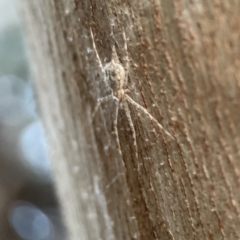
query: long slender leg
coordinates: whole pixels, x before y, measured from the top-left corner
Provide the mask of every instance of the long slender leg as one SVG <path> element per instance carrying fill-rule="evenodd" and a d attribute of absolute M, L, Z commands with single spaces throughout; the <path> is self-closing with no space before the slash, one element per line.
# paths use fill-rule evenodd
<path fill-rule="evenodd" d="M 96 105 L 92 115 L 92 121 L 93 121 L 96 114 L 98 110 L 102 103 L 108 101 L 113 98 L 116 98 L 112 96 L 114 95 L 108 95 L 108 96 L 101 98 L 100 97 L 97 101 L 97 105 Z"/>
<path fill-rule="evenodd" d="M 129 103 L 133 104 L 132 105 L 136 107 L 136 109 L 137 109 L 145 113 L 146 116 L 155 123 L 156 123 L 157 126 L 162 130 L 170 137 L 172 138 L 170 139 L 175 139 L 175 137 L 174 137 L 159 123 L 147 110 L 137 103 L 130 97 L 126 94 L 125 93 L 125 97 Z"/>
<path fill-rule="evenodd" d="M 103 65 L 100 58 L 98 53 L 97 50 L 96 45 L 94 39 L 93 32 L 92 34 L 92 30 L 90 27 L 90 32 L 92 40 L 94 50 L 96 54 L 99 64 L 100 67 L 103 73 L 104 71 L 105 73 Z"/>
<path fill-rule="evenodd" d="M 122 155 L 122 153 L 120 145 L 118 131 L 117 127 L 118 119 L 119 106 L 119 102 L 118 97 L 117 99 L 114 95 L 113 97 L 113 101 L 114 100 L 116 106 L 115 107 L 112 115 L 113 119 L 113 133 L 114 133 L 116 137 L 117 147 L 119 151 L 120 155 Z"/>
<path fill-rule="evenodd" d="M 123 100 L 123 103 L 126 116 L 127 117 L 129 126 L 133 136 L 133 141 L 135 156 L 137 160 L 138 156 L 138 151 L 137 147 L 136 134 L 133 122 L 132 123 L 132 119 L 130 113 L 130 112 L 127 101 L 125 100 Z"/>
<path fill-rule="evenodd" d="M 124 48 L 126 56 L 126 60 L 125 73 L 125 77 L 126 75 L 124 85 L 127 84 L 129 69 L 129 58 L 127 44 L 127 40 L 124 28 L 123 30 L 123 34 L 124 44 Z"/>

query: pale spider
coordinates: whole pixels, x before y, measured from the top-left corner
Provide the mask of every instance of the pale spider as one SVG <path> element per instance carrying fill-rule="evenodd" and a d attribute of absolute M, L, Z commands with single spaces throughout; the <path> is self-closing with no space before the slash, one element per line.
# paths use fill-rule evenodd
<path fill-rule="evenodd" d="M 93 44 L 93 47 L 95 52 L 101 69 L 104 74 L 104 80 L 112 90 L 110 95 L 103 97 L 98 99 L 98 102 L 93 113 L 92 118 L 93 119 L 96 113 L 102 102 L 111 100 L 115 102 L 115 109 L 112 109 L 113 123 L 113 130 L 116 136 L 117 140 L 117 146 L 121 154 L 121 150 L 119 141 L 117 125 L 118 121 L 118 116 L 119 108 L 122 108 L 125 112 L 127 119 L 129 123 L 129 126 L 133 134 L 133 143 L 135 147 L 136 153 L 137 151 L 136 134 L 134 126 L 132 121 L 128 104 L 130 104 L 139 111 L 143 112 L 144 114 L 172 139 L 176 139 L 147 111 L 147 110 L 132 99 L 127 93 L 129 92 L 128 85 L 129 58 L 128 55 L 127 42 L 124 30 L 123 31 L 124 44 L 124 48 L 126 55 L 126 65 L 125 70 L 120 62 L 114 44 L 112 47 L 112 54 L 111 61 L 103 67 L 103 65 L 98 54 L 93 36 L 92 29 L 90 29 L 91 36 Z"/>

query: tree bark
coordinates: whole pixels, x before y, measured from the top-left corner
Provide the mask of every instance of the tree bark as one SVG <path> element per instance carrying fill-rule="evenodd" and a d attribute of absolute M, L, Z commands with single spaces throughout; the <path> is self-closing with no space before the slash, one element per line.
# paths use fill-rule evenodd
<path fill-rule="evenodd" d="M 51 156 L 56 178 L 56 183 L 66 222 L 70 235 L 70 239 L 102 240 L 119 239 L 240 239 L 240 194 L 237 190 L 240 184 L 238 159 L 240 155 L 239 144 L 240 117 L 238 113 L 240 104 L 239 97 L 239 59 L 240 47 L 239 42 L 240 2 L 236 0 L 225 1 L 215 0 L 195 0 L 191 1 L 173 0 L 106 1 L 94 0 L 46 0 L 32 1 L 22 0 L 25 18 L 27 25 L 34 73 L 42 115 L 48 137 Z M 126 104 L 130 111 L 120 106 L 118 113 L 117 136 L 114 127 L 115 102 L 111 99 L 101 104 L 93 119 L 93 113 L 99 98 L 109 95 L 111 89 L 106 84 L 105 74 L 102 70 L 97 53 L 104 66 L 112 60 L 113 45 L 115 47 L 120 63 L 128 73 L 127 94 L 147 111 L 153 118 L 130 103 Z M 167 131 L 174 137 L 168 137 Z M 160 123 L 165 130 L 159 128 Z"/>

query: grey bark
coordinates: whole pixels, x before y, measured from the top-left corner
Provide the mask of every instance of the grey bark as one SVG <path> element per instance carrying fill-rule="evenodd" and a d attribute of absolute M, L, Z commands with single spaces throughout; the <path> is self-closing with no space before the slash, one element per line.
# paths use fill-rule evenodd
<path fill-rule="evenodd" d="M 104 1 L 52 0 L 32 1 L 22 0 L 25 20 L 27 24 L 34 73 L 42 115 L 48 137 L 53 166 L 55 171 L 57 188 L 71 239 L 105 239 L 239 239 L 240 210 L 239 179 L 239 107 L 239 12 L 240 2 L 236 0 L 226 1 L 199 0 L 189 1 L 174 0 Z M 101 70 L 89 29 L 92 29 L 96 49 L 103 64 L 111 60 L 112 46 L 114 45 L 122 65 L 126 66 L 126 54 L 129 55 L 130 62 L 128 82 L 129 96 L 148 111 L 175 139 L 170 138 L 152 121 L 130 104 L 129 109 L 135 132 L 137 146 L 134 145 L 133 133 L 126 114 L 120 108 L 117 126 L 120 146 L 120 152 L 117 146 L 117 136 L 113 133 L 113 120 L 114 102 L 103 103 L 92 122 L 92 114 L 99 98 L 109 94 L 109 90 L 104 83 L 104 75 Z M 126 33 L 128 52 L 125 51 L 123 32 Z"/>

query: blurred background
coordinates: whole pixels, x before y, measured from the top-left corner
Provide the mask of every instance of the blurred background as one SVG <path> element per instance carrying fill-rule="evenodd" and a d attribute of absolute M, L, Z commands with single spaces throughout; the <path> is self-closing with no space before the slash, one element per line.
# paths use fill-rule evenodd
<path fill-rule="evenodd" d="M 59 207 L 54 188 L 54 181 L 51 169 L 50 158 L 48 152 L 46 138 L 38 109 L 36 93 L 34 87 L 33 78 L 30 69 L 27 44 L 24 27 L 20 17 L 17 0 L 0 0 L 0 214 L 0 239 L 4 239 L 13 240 L 17 239 L 36 240 L 45 240 L 66 239 L 66 232 L 63 224 Z"/>

